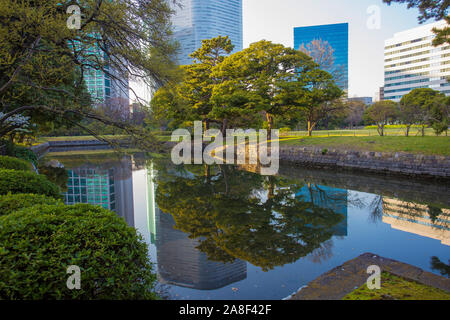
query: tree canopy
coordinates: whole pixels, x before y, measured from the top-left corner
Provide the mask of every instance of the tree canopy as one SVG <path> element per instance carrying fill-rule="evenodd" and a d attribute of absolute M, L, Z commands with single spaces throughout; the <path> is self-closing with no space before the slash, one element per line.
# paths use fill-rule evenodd
<path fill-rule="evenodd" d="M 420 13 L 418 18 L 420 23 L 424 23 L 426 21 L 430 19 L 440 20 L 444 18 L 448 25 L 442 29 L 433 28 L 433 32 L 436 34 L 436 38 L 433 41 L 433 45 L 436 46 L 446 43 L 450 43 L 450 18 L 448 15 L 448 8 L 450 4 L 450 0 L 382 0 L 389 5 L 392 3 L 401 3 L 407 4 L 408 9 L 411 8 L 418 8 Z"/>
<path fill-rule="evenodd" d="M 13 130 L 11 119 L 18 116 L 24 116 L 39 127 L 43 121 L 67 122 L 79 125 L 78 119 L 88 118 L 121 128 L 132 134 L 142 134 L 137 129 L 122 122 L 98 114 L 90 107 L 92 103 L 83 80 L 85 73 L 99 71 L 128 90 L 127 79 L 139 78 L 147 82 L 163 84 L 173 76 L 174 56 L 177 46 L 171 41 L 170 18 L 172 11 L 168 2 L 164 0 L 133 0 L 115 1 L 89 0 L 77 1 L 81 11 L 81 20 L 80 29 L 69 29 L 66 24 L 70 16 L 66 11 L 72 1 L 51 0 L 23 1 L 4 0 L 0 5 L 0 37 L 2 41 L 0 52 L 0 122 L 3 128 L 6 124 Z M 9 130 L 4 130 L 1 134 L 7 134 Z"/>

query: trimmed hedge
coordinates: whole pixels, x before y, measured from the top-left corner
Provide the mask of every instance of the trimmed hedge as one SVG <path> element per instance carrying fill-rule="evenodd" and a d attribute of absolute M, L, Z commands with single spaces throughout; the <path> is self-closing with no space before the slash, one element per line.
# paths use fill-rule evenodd
<path fill-rule="evenodd" d="M 28 162 L 22 159 L 14 158 L 16 157 L 4 156 L 0 156 L 0 169 L 10 169 L 26 171 L 30 171 L 32 167 L 31 168 L 31 163 Z"/>
<path fill-rule="evenodd" d="M 65 204 L 60 200 L 56 200 L 55 198 L 48 197 L 44 195 L 32 194 L 9 194 L 5 195 L 0 195 L 0 216 L 10 214 L 14 212 L 23 208 L 28 208 L 37 205 L 45 204 L 50 205 L 61 205 Z"/>
<path fill-rule="evenodd" d="M 42 194 L 59 199 L 61 197 L 60 193 L 60 189 L 54 184 L 49 181 L 45 176 L 37 174 L 33 172 L 29 172 L 14 170 L 0 169 L 0 195 L 4 194 L 13 193 L 25 193 Z"/>
<path fill-rule="evenodd" d="M 0 286 L 0 299 L 151 299 L 156 297 L 153 291 L 156 280 L 152 265 L 148 258 L 148 248 L 142 237 L 121 218 L 114 213 L 100 207 L 84 204 L 78 204 L 72 206 L 42 205 L 20 210 L 9 215 L 0 217 Z M 71 274 L 67 274 L 67 267 L 76 264 L 81 270 L 81 289 L 69 290 L 66 284 Z"/>

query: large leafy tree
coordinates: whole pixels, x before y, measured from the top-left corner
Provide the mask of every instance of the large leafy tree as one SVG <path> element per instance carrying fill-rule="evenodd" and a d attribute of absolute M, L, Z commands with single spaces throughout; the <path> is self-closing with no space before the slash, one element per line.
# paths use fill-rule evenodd
<path fill-rule="evenodd" d="M 382 0 L 389 5 L 394 2 L 395 3 L 406 3 L 408 8 L 418 8 L 420 13 L 418 18 L 420 23 L 423 23 L 428 20 L 433 18 L 437 20 L 445 19 L 448 25 L 442 29 L 433 29 L 433 31 L 436 35 L 436 37 L 433 41 L 433 45 L 436 46 L 446 43 L 450 43 L 450 18 L 448 15 L 448 8 L 450 5 L 450 0 Z"/>
<path fill-rule="evenodd" d="M 193 60 L 193 64 L 181 66 L 180 69 L 181 76 L 179 81 L 175 83 L 169 83 L 159 90 L 152 101 L 152 108 L 157 118 L 162 119 L 170 119 L 173 125 L 178 125 L 184 122 L 197 120 L 203 122 L 205 130 L 209 129 L 210 123 L 217 123 L 222 124 L 223 119 L 212 114 L 213 104 L 211 99 L 214 86 L 220 82 L 220 79 L 212 76 L 212 72 L 213 68 L 222 63 L 226 55 L 230 54 L 234 47 L 228 37 L 218 36 L 218 37 L 206 40 L 202 40 L 202 46 L 190 55 Z"/>
<path fill-rule="evenodd" d="M 307 55 L 303 52 L 264 40 L 249 45 L 250 47 L 228 57 L 213 70 L 213 76 L 221 78 L 222 82 L 214 88 L 213 97 L 215 105 L 212 111 L 219 114 L 241 110 L 244 114 L 261 112 L 265 114 L 269 133 L 273 126 L 275 117 L 290 118 L 298 115 L 301 110 L 310 116 L 307 120 L 311 125 L 311 131 L 315 124 L 326 112 L 306 112 L 313 109 L 316 111 L 319 105 L 338 97 L 342 94 L 335 84 L 330 74 L 320 69 L 318 65 Z"/>
<path fill-rule="evenodd" d="M 0 38 L 2 44 L 0 48 L 0 123 L 1 127 L 12 123 L 11 119 L 20 116 L 28 117 L 31 122 L 40 125 L 42 119 L 81 125 L 78 119 L 87 118 L 120 128 L 134 136 L 141 142 L 146 142 L 142 131 L 128 124 L 97 113 L 91 107 L 91 102 L 83 80 L 86 73 L 100 71 L 128 91 L 127 83 L 122 79 L 139 78 L 149 84 L 162 84 L 172 77 L 173 61 L 176 46 L 171 42 L 170 17 L 172 10 L 166 0 L 126 0 L 118 1 L 88 0 L 78 1 L 44 0 L 30 1 L 3 0 L 0 5 Z M 70 16 L 67 12 L 68 6 L 76 4 L 81 8 L 81 23 L 79 29 L 68 29 L 67 22 Z M 9 134 L 6 130 L 0 134 Z"/>
<path fill-rule="evenodd" d="M 398 115 L 398 105 L 396 102 L 389 100 L 380 101 L 375 103 L 367 109 L 364 115 L 366 121 L 372 122 L 376 123 L 378 132 L 380 136 L 384 136 L 384 129 L 387 124 L 395 119 Z"/>

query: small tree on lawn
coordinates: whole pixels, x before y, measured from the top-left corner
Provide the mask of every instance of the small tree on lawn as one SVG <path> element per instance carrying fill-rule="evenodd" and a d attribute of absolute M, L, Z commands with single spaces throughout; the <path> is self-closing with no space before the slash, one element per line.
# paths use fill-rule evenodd
<path fill-rule="evenodd" d="M 445 106 L 446 101 L 445 98 L 445 94 L 442 93 L 429 88 L 420 88 L 413 90 L 402 98 L 400 103 L 401 107 L 401 112 L 406 111 L 405 115 L 401 114 L 401 117 L 405 124 L 409 125 L 414 124 L 421 126 L 421 132 L 423 137 L 425 134 L 425 128 L 429 125 L 433 125 L 433 123 L 439 122 L 439 118 L 438 114 L 439 104 L 443 104 Z M 433 118 L 432 111 L 433 110 L 437 112 Z"/>
<path fill-rule="evenodd" d="M 398 113 L 398 106 L 396 102 L 388 100 L 380 101 L 375 103 L 365 111 L 365 120 L 376 123 L 378 132 L 380 136 L 384 136 L 384 129 L 386 125 L 397 117 Z"/>

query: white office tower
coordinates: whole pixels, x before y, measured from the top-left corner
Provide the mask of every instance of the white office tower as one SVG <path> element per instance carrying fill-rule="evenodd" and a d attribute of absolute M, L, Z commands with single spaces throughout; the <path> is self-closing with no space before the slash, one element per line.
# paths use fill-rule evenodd
<path fill-rule="evenodd" d="M 450 84 L 447 80 L 450 75 L 450 45 L 446 44 L 436 47 L 431 44 L 436 35 L 432 31 L 433 28 L 443 29 L 446 25 L 446 21 L 440 21 L 394 34 L 394 37 L 385 41 L 385 62 L 384 66 L 385 72 L 384 100 L 388 100 L 399 101 L 401 98 L 412 90 L 418 88 L 429 88 L 443 92 L 447 95 L 450 95 Z"/>

